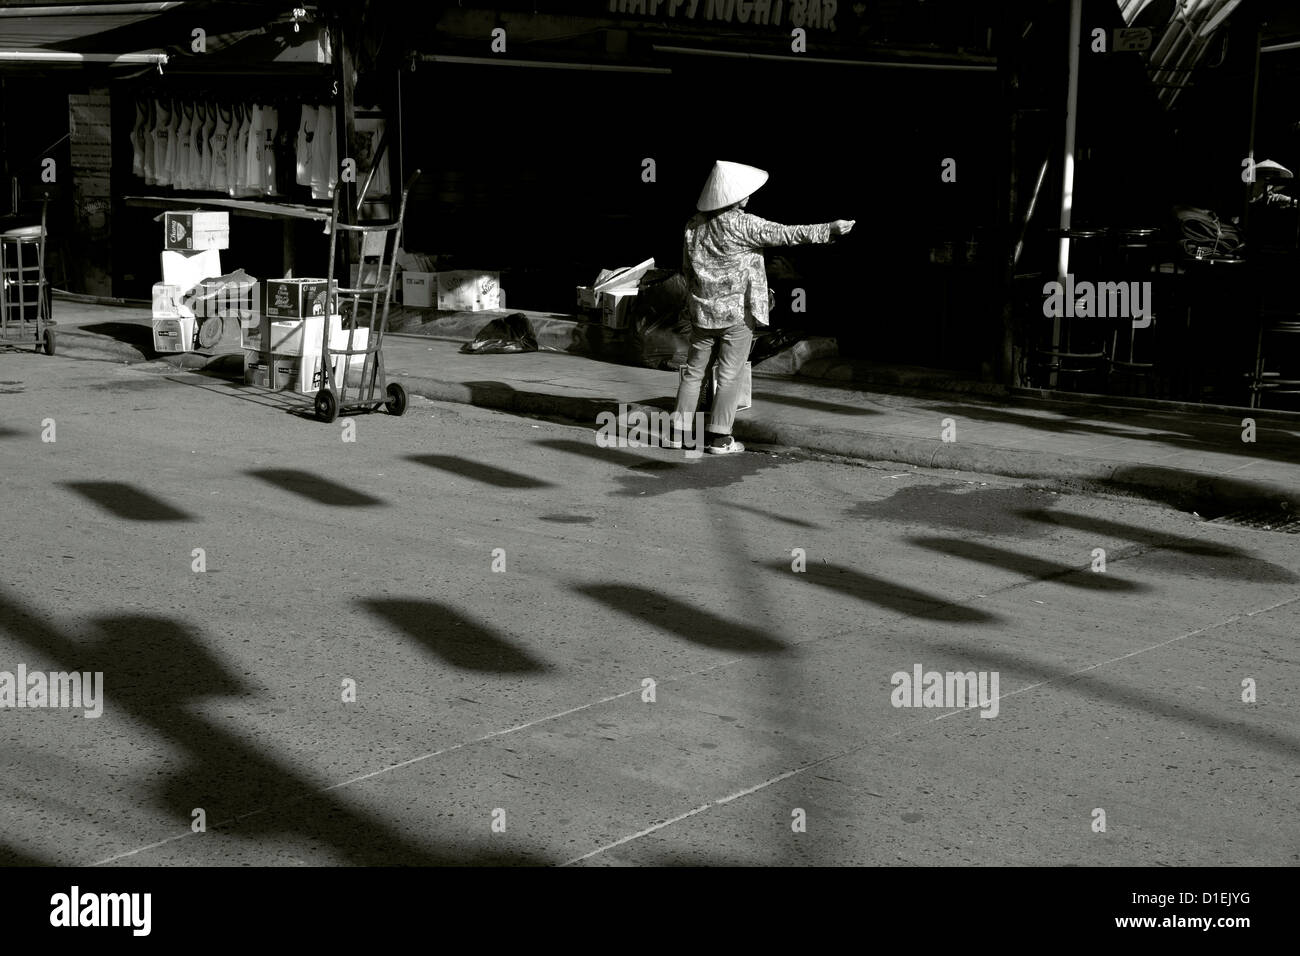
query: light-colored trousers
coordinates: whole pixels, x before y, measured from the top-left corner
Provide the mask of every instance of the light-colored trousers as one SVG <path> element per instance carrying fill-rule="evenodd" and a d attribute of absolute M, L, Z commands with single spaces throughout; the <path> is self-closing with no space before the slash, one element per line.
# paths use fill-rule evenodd
<path fill-rule="evenodd" d="M 740 394 L 744 364 L 748 359 L 753 338 L 753 326 L 747 322 L 720 329 L 707 329 L 692 325 L 688 359 L 681 376 L 675 407 L 675 419 L 685 424 L 691 421 L 697 407 L 706 369 L 717 349 L 717 390 L 714 396 L 707 431 L 716 434 L 731 434 Z"/>

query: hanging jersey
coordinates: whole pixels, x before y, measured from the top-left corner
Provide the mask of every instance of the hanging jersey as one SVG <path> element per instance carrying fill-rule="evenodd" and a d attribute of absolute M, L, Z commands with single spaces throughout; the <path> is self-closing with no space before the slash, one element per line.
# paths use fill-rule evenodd
<path fill-rule="evenodd" d="M 206 118 L 203 129 L 203 151 L 201 159 L 201 168 L 200 181 L 204 190 L 213 190 L 212 138 L 217 124 L 217 104 L 209 102 L 205 104 Z"/>
<path fill-rule="evenodd" d="M 230 130 L 233 118 L 231 110 L 218 105 L 216 122 L 211 142 L 212 152 L 212 172 L 209 188 L 213 190 L 224 191 L 229 187 L 229 148 Z"/>
<path fill-rule="evenodd" d="M 188 189 L 188 159 L 192 141 L 193 106 L 189 103 L 181 103 L 177 112 L 180 117 L 177 127 L 177 132 L 174 150 L 175 154 L 172 173 L 173 187 L 179 189 Z"/>
<path fill-rule="evenodd" d="M 144 142 L 143 138 L 145 121 L 145 111 L 146 107 L 143 101 L 137 100 L 135 104 L 135 120 L 132 133 L 132 148 L 133 152 L 132 171 L 134 176 L 144 178 Z"/>
<path fill-rule="evenodd" d="M 246 196 L 260 195 L 263 191 L 262 187 L 265 146 L 264 109 L 260 104 L 252 104 L 250 109 L 244 182 Z"/>
<path fill-rule="evenodd" d="M 206 123 L 206 104 L 200 101 L 194 104 L 194 115 L 191 141 L 187 165 L 188 171 L 187 176 L 191 189 L 199 190 L 204 189 L 202 174 L 202 160 L 205 142 L 203 129 Z"/>
<path fill-rule="evenodd" d="M 296 154 L 297 158 L 296 181 L 299 186 L 310 186 L 312 182 L 313 144 L 318 112 L 316 106 L 303 104 L 301 112 Z"/>
<path fill-rule="evenodd" d="M 171 113 L 170 104 L 158 100 L 155 104 L 155 124 L 152 132 L 154 184 L 166 186 L 169 182 L 165 168 Z"/>
<path fill-rule="evenodd" d="M 155 150 L 153 133 L 155 126 L 156 102 L 151 99 L 145 101 L 145 121 L 141 131 L 141 138 L 143 174 L 146 183 L 151 186 L 156 184 L 154 161 Z"/>
<path fill-rule="evenodd" d="M 175 187 L 177 146 L 179 129 L 182 113 L 182 108 L 179 101 L 172 101 L 171 120 L 168 126 L 168 131 L 165 154 L 163 164 L 163 171 L 167 181 L 163 184 Z"/>
<path fill-rule="evenodd" d="M 246 122 L 242 103 L 234 103 L 232 110 L 232 118 L 228 138 L 227 177 L 225 189 L 229 196 L 234 196 L 242 174 L 240 146 L 240 137 Z"/>
<path fill-rule="evenodd" d="M 317 126 L 313 142 L 311 173 L 312 197 L 318 200 L 331 198 L 335 176 L 334 111 L 332 106 L 320 106 L 317 111 Z"/>
<path fill-rule="evenodd" d="M 264 129 L 261 179 L 264 195 L 271 196 L 280 195 L 277 186 L 277 167 L 276 144 L 279 133 L 278 126 L 278 110 L 269 106 L 263 106 L 263 131 Z"/>

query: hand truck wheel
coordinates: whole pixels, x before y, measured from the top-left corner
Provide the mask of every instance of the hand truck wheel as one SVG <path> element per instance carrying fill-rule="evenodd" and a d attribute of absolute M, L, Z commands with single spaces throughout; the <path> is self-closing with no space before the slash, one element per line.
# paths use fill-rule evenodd
<path fill-rule="evenodd" d="M 394 416 L 402 416 L 407 408 L 408 400 L 406 389 L 399 383 L 390 382 L 387 388 L 389 399 L 385 404 L 387 411 Z"/>
<path fill-rule="evenodd" d="M 47 356 L 54 356 L 56 351 L 55 336 L 53 330 L 47 328 L 43 330 L 43 350 Z"/>
<path fill-rule="evenodd" d="M 335 421 L 338 414 L 338 402 L 331 390 L 327 388 L 323 388 L 316 394 L 314 406 L 316 416 L 323 422 L 328 423 Z"/>

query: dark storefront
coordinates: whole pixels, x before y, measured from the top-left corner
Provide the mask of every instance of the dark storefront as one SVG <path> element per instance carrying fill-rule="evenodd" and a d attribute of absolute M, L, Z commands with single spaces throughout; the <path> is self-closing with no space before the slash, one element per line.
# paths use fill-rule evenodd
<path fill-rule="evenodd" d="M 388 123 L 388 147 L 380 160 L 393 184 L 422 169 L 406 219 L 406 250 L 435 257 L 439 268 L 498 271 L 512 308 L 571 313 L 574 286 L 590 282 L 599 270 L 654 258 L 661 268 L 679 267 L 681 230 L 711 163 L 723 158 L 760 166 L 772 174 L 750 211 L 790 224 L 856 218 L 856 231 L 828 248 L 773 250 L 774 327 L 834 337 L 845 357 L 945 369 L 1014 386 L 1233 404 L 1284 404 L 1295 353 L 1288 275 L 1295 273 L 1296 207 L 1264 195 L 1285 186 L 1243 182 L 1243 160 L 1300 168 L 1295 102 L 1300 14 L 1271 0 L 1081 0 L 1068 260 L 1060 258 L 1072 0 L 842 4 L 581 0 L 499 3 L 405 5 L 379 2 L 339 7 L 205 2 L 134 4 L 130 15 L 46 18 L 26 46 L 104 56 L 149 49 L 169 53 L 168 65 L 90 63 L 75 69 L 6 62 L 4 84 L 5 171 L 31 198 L 50 192 L 55 283 L 71 291 L 145 299 L 157 274 L 157 214 L 212 195 L 203 191 L 150 188 L 131 172 L 130 131 L 137 102 L 156 98 L 254 100 L 279 105 L 282 127 L 293 129 L 304 104 L 343 104 L 339 57 L 302 55 L 343 31 L 356 85 L 343 84 L 362 118 Z M 230 264 L 266 278 L 296 265 L 319 274 L 326 248 L 318 221 L 243 209 L 232 215 Z M 1151 326 L 1046 315 L 1044 285 L 1061 277 L 1062 267 L 1081 282 L 1150 282 Z M 108 96 L 112 165 L 107 194 L 88 204 L 71 153 L 69 114 L 100 94 Z M 292 181 L 275 202 L 312 210 L 329 204 Z M 1184 242 L 1207 222 L 1245 245 Z M 197 56 L 186 44 L 197 22 L 207 24 L 208 52 Z M 42 184 L 41 163 L 50 157 L 75 176 Z M 379 197 L 360 216 L 384 216 L 392 208 Z M 1189 227 L 1175 207 L 1208 211 Z M 807 311 L 793 311 L 798 289 Z"/>
<path fill-rule="evenodd" d="M 724 157 L 769 169 L 772 178 L 749 207 L 759 216 L 793 224 L 855 217 L 858 231 L 829 249 L 775 250 L 772 272 L 779 305 L 772 321 L 839 338 L 843 352 L 888 361 L 979 369 L 978 280 L 959 264 L 980 243 L 995 208 L 998 152 L 989 148 L 989 130 L 1000 127 L 997 81 L 978 4 L 936 4 L 923 21 L 914 5 L 893 4 L 893 37 L 882 32 L 879 52 L 863 44 L 872 23 L 846 7 L 809 28 L 807 53 L 791 53 L 789 10 L 772 26 L 706 20 L 703 2 L 694 21 L 684 3 L 674 16 L 611 13 L 604 3 L 566 5 L 563 38 L 545 40 L 561 26 L 509 11 L 448 11 L 431 23 L 414 71 L 403 72 L 404 156 L 426 174 L 411 202 L 409 243 L 472 268 L 499 270 L 513 304 L 569 312 L 575 285 L 588 282 L 601 269 L 654 258 L 661 267 L 679 267 L 682 228 L 712 162 Z M 507 47 L 493 62 L 490 31 L 504 27 Z M 790 312 L 796 287 L 806 291 L 807 313 Z"/>

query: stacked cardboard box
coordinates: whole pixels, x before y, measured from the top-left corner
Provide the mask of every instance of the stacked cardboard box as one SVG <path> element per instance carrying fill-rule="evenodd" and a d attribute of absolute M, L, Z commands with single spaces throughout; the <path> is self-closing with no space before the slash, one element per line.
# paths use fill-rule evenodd
<path fill-rule="evenodd" d="M 313 393 L 321 388 L 322 351 L 327 320 L 325 316 L 309 316 L 292 320 L 276 320 L 264 314 L 256 327 L 243 326 L 242 342 L 245 352 L 245 382 L 259 387 Z M 342 370 L 349 365 L 346 356 L 335 355 L 332 350 L 347 348 L 347 331 L 342 328 L 341 316 L 333 315 L 328 318 L 330 361 L 336 387 L 342 384 Z M 353 348 L 364 348 L 368 337 L 368 329 L 353 332 Z M 352 356 L 350 366 L 359 368 L 365 356 Z"/>
<path fill-rule="evenodd" d="M 186 299 L 202 281 L 223 275 L 219 251 L 229 246 L 228 212 L 188 211 L 164 213 L 164 250 L 161 255 L 162 282 L 154 287 L 152 320 L 155 352 L 189 352 L 195 347 L 197 321 L 193 311 L 185 305 Z"/>
<path fill-rule="evenodd" d="M 192 210 L 188 211 L 164 213 L 165 237 L 165 248 L 169 250 L 189 251 L 220 250 L 229 248 L 229 214 L 223 211 Z"/>
<path fill-rule="evenodd" d="M 195 315 L 181 302 L 181 290 L 179 286 L 165 283 L 156 283 L 152 291 L 152 327 L 154 351 L 158 353 L 174 353 L 193 351 L 196 331 Z"/>
<path fill-rule="evenodd" d="M 577 291 L 577 303 L 579 315 L 592 322 L 598 322 L 611 329 L 626 329 L 629 324 L 640 280 L 654 265 L 654 260 L 650 259 L 635 266 L 615 270 L 603 269 L 592 286 L 578 286 Z"/>
<path fill-rule="evenodd" d="M 472 312 L 502 309 L 503 294 L 499 284 L 499 273 L 467 270 L 437 272 L 403 271 L 402 297 L 403 305 L 418 308 L 435 308 L 442 311 Z"/>

